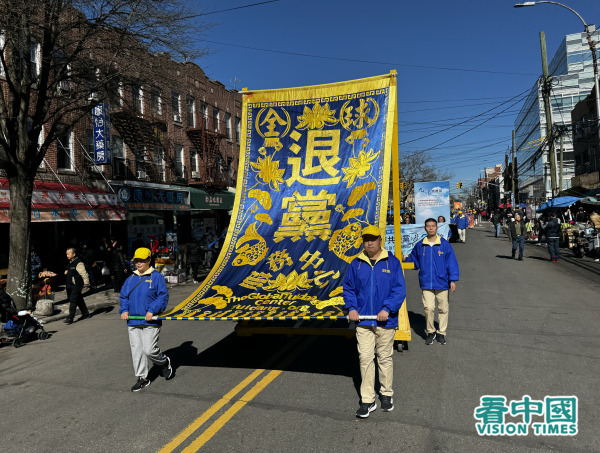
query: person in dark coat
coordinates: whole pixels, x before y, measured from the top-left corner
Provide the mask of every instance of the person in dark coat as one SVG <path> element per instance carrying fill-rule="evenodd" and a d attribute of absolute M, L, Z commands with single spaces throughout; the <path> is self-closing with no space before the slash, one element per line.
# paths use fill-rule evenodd
<path fill-rule="evenodd" d="M 128 268 L 125 256 L 121 246 L 115 238 L 111 238 L 110 250 L 111 266 L 111 272 L 113 283 L 113 292 L 120 292 L 128 273 Z"/>
<path fill-rule="evenodd" d="M 558 262 L 560 257 L 559 242 L 560 238 L 561 226 L 559 221 L 555 212 L 552 212 L 550 219 L 545 226 L 545 229 L 550 257 L 550 262 Z"/>
<path fill-rule="evenodd" d="M 519 252 L 518 260 L 523 261 L 524 242 L 526 230 L 526 225 L 524 221 L 521 216 L 521 214 L 517 212 L 514 217 L 514 221 L 509 223 L 510 234 L 512 238 L 512 258 L 515 259 L 516 252 L 518 246 Z"/>
<path fill-rule="evenodd" d="M 67 297 L 69 301 L 69 316 L 63 321 L 67 324 L 72 324 L 74 320 L 76 309 L 78 307 L 82 315 L 79 321 L 90 317 L 89 311 L 84 301 L 82 293 L 85 288 L 89 288 L 89 278 L 83 262 L 77 257 L 75 248 L 68 248 L 66 254 L 69 264 L 65 272 L 66 276 L 66 285 Z"/>

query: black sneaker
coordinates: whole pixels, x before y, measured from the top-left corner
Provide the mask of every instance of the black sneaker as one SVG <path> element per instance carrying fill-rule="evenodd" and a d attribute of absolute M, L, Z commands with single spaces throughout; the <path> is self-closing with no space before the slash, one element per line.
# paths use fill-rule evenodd
<path fill-rule="evenodd" d="M 150 385 L 151 381 L 147 379 L 139 377 L 137 382 L 136 383 L 131 389 L 132 392 L 137 392 Z"/>
<path fill-rule="evenodd" d="M 425 344 L 427 345 L 431 345 L 436 337 L 436 333 L 429 333 L 427 336 Z"/>
<path fill-rule="evenodd" d="M 77 320 L 80 321 L 91 318 L 92 317 L 90 313 L 83 315 Z"/>
<path fill-rule="evenodd" d="M 166 380 L 170 379 L 173 373 L 173 370 L 169 357 L 165 355 L 166 360 L 166 364 L 162 367 L 161 374 Z"/>
<path fill-rule="evenodd" d="M 446 343 L 445 335 L 437 334 L 437 340 L 439 344 L 443 345 L 447 344 Z"/>
<path fill-rule="evenodd" d="M 374 403 L 361 403 L 359 408 L 356 413 L 356 416 L 360 418 L 365 418 L 369 417 L 370 413 L 376 410 L 377 406 L 376 402 L 372 402 Z"/>
<path fill-rule="evenodd" d="M 64 323 L 68 325 L 73 323 L 73 319 L 70 318 L 66 318 L 64 321 Z"/>
<path fill-rule="evenodd" d="M 385 412 L 389 412 L 393 410 L 394 408 L 393 402 L 393 398 L 389 396 L 384 396 L 382 395 L 380 399 L 381 401 L 381 410 Z"/>

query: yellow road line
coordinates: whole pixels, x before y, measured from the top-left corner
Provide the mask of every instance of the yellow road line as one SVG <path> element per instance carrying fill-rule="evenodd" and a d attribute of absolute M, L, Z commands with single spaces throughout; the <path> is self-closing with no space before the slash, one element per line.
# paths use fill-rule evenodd
<path fill-rule="evenodd" d="M 196 452 L 218 432 L 235 414 L 254 398 L 276 378 L 284 371 L 281 370 L 272 370 L 236 402 L 187 447 L 181 453 L 189 453 Z M 291 363 L 311 344 L 315 342 L 318 337 L 314 336 L 307 339 L 299 345 L 297 349 L 291 354 L 286 356 L 279 366 L 284 369 Z"/>
<path fill-rule="evenodd" d="M 283 372 L 279 370 L 274 370 L 270 372 L 262 379 L 239 400 L 236 402 L 198 437 L 186 448 L 182 452 L 187 453 L 195 452 L 199 449 L 219 431 L 232 417 L 277 377 Z"/>
<path fill-rule="evenodd" d="M 170 453 L 176 448 L 196 430 L 209 419 L 240 392 L 257 378 L 265 369 L 257 369 L 226 394 L 205 412 L 177 435 L 158 452 L 161 453 Z"/>

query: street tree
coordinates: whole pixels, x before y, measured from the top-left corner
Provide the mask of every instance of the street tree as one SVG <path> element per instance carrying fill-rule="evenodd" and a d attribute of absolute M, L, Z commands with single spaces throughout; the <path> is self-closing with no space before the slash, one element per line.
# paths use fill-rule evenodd
<path fill-rule="evenodd" d="M 407 182 L 407 189 L 401 192 L 401 201 L 405 202 L 410 194 L 414 192 L 414 186 L 415 182 L 443 181 L 451 179 L 453 174 L 445 168 L 438 167 L 434 165 L 429 154 L 422 151 L 411 153 L 401 153 L 399 160 L 399 169 L 400 181 Z M 392 196 L 392 186 L 390 183 L 390 200 Z"/>
<path fill-rule="evenodd" d="M 114 99 L 129 84 L 139 84 L 160 78 L 160 67 L 148 63 L 150 56 L 166 52 L 175 59 L 186 60 L 197 58 L 204 51 L 195 47 L 193 39 L 203 28 L 180 0 L 0 0 L 0 166 L 10 184 L 10 216 L 9 263 L 7 289 L 19 309 L 25 308 L 30 285 L 29 247 L 30 243 L 31 203 L 36 174 L 49 148 L 55 145 L 60 134 L 84 118 L 90 118 L 92 108 L 99 103 Z"/>

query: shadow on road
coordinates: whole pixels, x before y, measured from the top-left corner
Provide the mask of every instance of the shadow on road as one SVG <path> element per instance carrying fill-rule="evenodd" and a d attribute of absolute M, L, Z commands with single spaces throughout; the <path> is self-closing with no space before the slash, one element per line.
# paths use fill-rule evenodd
<path fill-rule="evenodd" d="M 201 366 L 205 367 L 267 369 L 346 376 L 353 378 L 356 387 L 360 386 L 360 375 L 358 357 L 354 338 L 350 339 L 334 336 L 317 337 L 300 335 L 292 337 L 281 335 L 256 335 L 249 337 L 242 337 L 232 333 L 217 343 L 199 353 L 192 341 L 183 342 L 180 346 L 163 351 L 171 358 L 172 368 Z M 155 379 L 161 371 L 155 366 L 150 370 L 149 379 Z M 307 345 L 302 341 L 306 338 L 314 338 L 313 342 Z M 288 356 L 299 354 L 292 360 L 284 360 Z M 286 354 L 281 357 L 282 350 Z"/>
<path fill-rule="evenodd" d="M 511 256 L 500 255 L 496 255 L 496 258 L 500 258 L 505 259 L 513 260 L 515 259 Z"/>
<path fill-rule="evenodd" d="M 419 314 L 408 310 L 408 315 L 411 329 L 412 329 L 414 333 L 421 337 L 422 339 L 426 339 L 426 323 L 425 318 L 423 314 Z"/>

